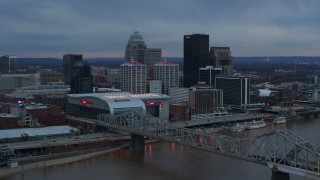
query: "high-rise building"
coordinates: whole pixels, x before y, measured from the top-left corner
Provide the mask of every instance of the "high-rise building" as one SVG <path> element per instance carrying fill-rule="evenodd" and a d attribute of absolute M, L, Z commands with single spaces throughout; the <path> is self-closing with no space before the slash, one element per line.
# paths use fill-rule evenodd
<path fill-rule="evenodd" d="M 154 65 L 154 79 L 157 80 L 161 80 L 162 84 L 162 93 L 168 95 L 169 93 L 169 88 L 178 87 L 179 87 L 179 66 L 178 64 L 174 64 L 171 62 L 165 60 Z"/>
<path fill-rule="evenodd" d="M 222 75 L 222 68 L 214 68 L 211 66 L 207 66 L 204 68 L 199 68 L 199 82 L 205 82 L 206 84 L 211 86 L 215 88 L 215 76 L 220 75 Z"/>
<path fill-rule="evenodd" d="M 160 62 L 162 55 L 162 50 L 159 48 L 147 48 L 146 51 L 146 61 L 148 76 L 148 78 L 153 79 L 153 65 L 159 62 Z"/>
<path fill-rule="evenodd" d="M 72 67 L 71 81 L 70 88 L 70 93 L 77 94 L 88 93 L 92 93 L 93 91 L 93 85 L 91 71 L 89 63 L 85 61 L 76 61 Z"/>
<path fill-rule="evenodd" d="M 80 54 L 66 54 L 64 55 L 63 56 L 63 71 L 65 82 L 66 85 L 70 85 L 71 84 L 71 80 L 72 68 L 76 61 L 82 61 L 82 55 Z"/>
<path fill-rule="evenodd" d="M 222 74 L 225 75 L 232 75 L 233 73 L 233 58 L 229 47 L 211 47 L 210 50 L 210 59 L 213 64 L 213 67 L 218 68 L 222 68 Z"/>
<path fill-rule="evenodd" d="M 135 59 L 136 60 L 140 63 L 142 64 L 146 64 L 146 46 L 142 36 L 138 33 L 140 32 L 135 31 L 130 37 L 126 47 L 125 53 L 125 57 L 126 61 L 131 61 L 131 59 Z"/>
<path fill-rule="evenodd" d="M 120 66 L 120 79 L 121 85 L 120 83 L 121 89 L 122 91 L 129 92 L 133 94 L 135 94 L 146 93 L 147 79 L 147 73 L 146 66 L 136 61 L 131 60 L 126 62 Z"/>
<path fill-rule="evenodd" d="M 162 94 L 162 82 L 159 80 L 149 80 L 148 83 L 149 91 L 147 92 L 151 93 Z"/>
<path fill-rule="evenodd" d="M 198 83 L 199 77 L 199 68 L 210 66 L 209 51 L 209 35 L 201 34 L 194 34 L 192 35 L 185 35 L 184 38 L 184 68 L 183 73 L 184 71 L 184 81 L 183 86 L 188 88 Z"/>
<path fill-rule="evenodd" d="M 0 74 L 10 74 L 15 72 L 15 62 L 16 56 L 11 55 L 8 55 L 0 57 Z"/>
<path fill-rule="evenodd" d="M 221 89 L 215 89 L 211 86 L 206 85 L 205 83 L 199 82 L 197 85 L 193 86 L 189 89 L 189 105 L 191 113 L 192 114 L 206 114 L 215 112 L 216 108 L 221 107 L 223 107 L 223 94 Z"/>
<path fill-rule="evenodd" d="M 216 89 L 222 89 L 223 91 L 223 101 L 224 105 L 232 105 L 239 106 L 247 104 L 250 104 L 250 86 L 251 88 L 250 81 L 250 77 L 242 76 L 216 76 L 215 79 L 215 85 Z"/>

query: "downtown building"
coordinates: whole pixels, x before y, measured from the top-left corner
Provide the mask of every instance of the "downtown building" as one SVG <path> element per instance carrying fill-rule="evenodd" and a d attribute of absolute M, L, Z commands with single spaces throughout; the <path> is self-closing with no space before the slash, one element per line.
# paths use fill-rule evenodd
<path fill-rule="evenodd" d="M 240 106 L 248 104 L 250 104 L 250 90 L 251 86 L 250 77 L 242 76 L 216 76 L 215 79 L 215 88 L 218 89 L 222 89 L 223 91 L 223 104 L 225 105 L 236 106 Z"/>
<path fill-rule="evenodd" d="M 220 89 L 215 89 L 211 86 L 209 86 L 202 82 L 199 82 L 197 85 L 190 87 L 189 92 L 189 105 L 191 113 L 192 114 L 208 114 L 216 112 L 217 108 L 223 107 L 223 91 Z"/>
<path fill-rule="evenodd" d="M 147 91 L 147 70 L 146 65 L 144 65 L 136 61 L 131 60 L 126 62 L 120 66 L 120 81 L 121 91 L 133 93 L 131 94 L 137 94 L 146 93 Z"/>
<path fill-rule="evenodd" d="M 0 57 L 0 74 L 9 74 L 14 73 L 16 69 L 15 68 L 15 60 L 18 58 L 15 56 L 11 55 L 8 55 Z"/>
<path fill-rule="evenodd" d="M 163 61 L 154 65 L 154 79 L 156 80 L 160 80 L 162 83 L 162 94 L 169 94 L 169 90 L 170 88 L 179 87 L 179 66 L 178 64 L 174 64 L 171 62 L 167 61 Z"/>
<path fill-rule="evenodd" d="M 210 60 L 213 65 L 213 67 L 222 69 L 222 74 L 225 75 L 232 75 L 233 73 L 233 59 L 230 48 L 228 47 L 211 47 L 210 50 Z"/>
<path fill-rule="evenodd" d="M 66 85 L 70 85 L 71 83 L 72 69 L 74 64 L 78 61 L 82 61 L 82 54 L 67 54 L 63 55 L 63 72 L 65 83 Z"/>
<path fill-rule="evenodd" d="M 203 34 L 194 34 L 192 35 L 185 35 L 184 38 L 184 65 L 183 74 L 184 80 L 183 87 L 187 87 L 188 88 L 198 83 L 199 77 L 199 68 L 204 68 L 202 67 L 210 66 L 209 49 L 209 35 Z"/>
<path fill-rule="evenodd" d="M 138 62 L 147 66 L 147 76 L 151 79 L 152 79 L 153 73 L 153 65 L 161 60 L 162 52 L 163 51 L 159 48 L 147 48 L 142 36 L 139 32 L 135 31 L 129 38 L 125 51 L 125 57 L 126 61 L 131 61 L 131 59 L 137 60 Z"/>
<path fill-rule="evenodd" d="M 93 91 L 93 83 L 92 79 L 91 70 L 89 63 L 85 61 L 77 61 L 73 64 L 71 72 L 71 77 L 70 92 L 74 94 L 87 93 L 92 93 Z"/>
<path fill-rule="evenodd" d="M 11 92 L 18 88 L 30 86 L 35 86 L 40 84 L 40 79 L 39 74 L 0 74 L 0 80 L 1 84 L 0 88 L 0 92 Z"/>
<path fill-rule="evenodd" d="M 219 75 L 222 75 L 222 68 L 214 68 L 211 66 L 207 66 L 204 68 L 199 68 L 199 82 L 204 82 L 208 85 L 213 86 L 215 89 L 215 77 Z"/>

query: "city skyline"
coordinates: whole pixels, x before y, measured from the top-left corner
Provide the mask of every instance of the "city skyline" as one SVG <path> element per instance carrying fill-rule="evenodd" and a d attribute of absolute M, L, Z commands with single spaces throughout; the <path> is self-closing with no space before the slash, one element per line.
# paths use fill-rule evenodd
<path fill-rule="evenodd" d="M 320 14 L 318 10 L 320 6 L 320 1 L 312 0 L 305 1 L 295 0 L 285 0 L 257 1 L 251 0 L 241 1 L 233 0 L 227 1 L 217 0 L 211 1 L 207 0 L 199 2 L 194 0 L 180 1 L 149 1 L 143 0 L 133 1 L 125 0 L 117 2 L 111 2 L 95 0 L 91 1 L 38 1 L 32 0 L 20 1 L 15 0 L 2 3 L 0 9 L 0 19 L 2 23 L 0 30 L 0 55 L 14 54 L 20 57 L 52 57 L 61 58 L 64 53 L 82 53 L 85 58 L 106 57 L 124 57 L 124 50 L 130 35 L 135 31 L 139 31 L 143 37 L 148 47 L 157 47 L 163 49 L 163 57 L 183 57 L 183 36 L 187 34 L 201 33 L 210 35 L 210 47 L 226 46 L 231 48 L 233 56 L 319 56 L 320 38 L 318 34 L 320 25 L 318 18 Z"/>

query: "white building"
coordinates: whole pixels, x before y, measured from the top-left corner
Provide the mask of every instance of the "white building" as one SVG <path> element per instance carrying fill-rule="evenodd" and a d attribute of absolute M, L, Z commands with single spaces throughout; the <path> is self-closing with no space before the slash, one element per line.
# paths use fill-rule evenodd
<path fill-rule="evenodd" d="M 174 64 L 170 62 L 165 60 L 154 65 L 154 79 L 157 80 L 161 80 L 162 82 L 162 93 L 165 94 L 169 94 L 169 88 L 178 87 L 179 87 L 179 66 L 178 64 Z"/>
<path fill-rule="evenodd" d="M 146 93 L 147 79 L 147 73 L 146 66 L 136 61 L 131 60 L 131 61 L 126 62 L 120 66 L 120 76 L 121 82 L 120 86 L 122 91 L 129 92 L 133 94 Z"/>

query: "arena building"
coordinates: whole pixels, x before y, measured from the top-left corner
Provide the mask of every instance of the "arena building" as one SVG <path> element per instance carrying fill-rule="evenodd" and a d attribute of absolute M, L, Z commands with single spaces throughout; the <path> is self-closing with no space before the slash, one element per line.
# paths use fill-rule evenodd
<path fill-rule="evenodd" d="M 99 93 L 77 94 L 68 94 L 67 113 L 68 115 L 82 117 L 87 118 L 96 119 L 98 114 L 108 114 L 115 115 L 119 114 L 133 110 L 142 110 L 143 112 L 147 112 L 156 117 L 159 117 L 164 120 L 169 120 L 169 96 L 162 94 L 149 93 L 137 94 L 133 94 L 126 92 L 117 92 L 115 93 Z"/>

